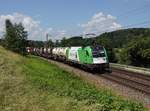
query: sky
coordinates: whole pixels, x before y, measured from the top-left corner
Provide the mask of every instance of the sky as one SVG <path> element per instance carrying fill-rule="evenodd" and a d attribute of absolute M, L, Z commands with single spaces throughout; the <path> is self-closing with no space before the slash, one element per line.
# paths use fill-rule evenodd
<path fill-rule="evenodd" d="M 144 24 L 140 24 L 145 21 L 150 21 L 150 12 L 149 14 L 150 6 L 150 0 L 1 0 L 0 3 L 0 38 L 5 32 L 5 20 L 10 19 L 14 23 L 22 23 L 25 28 L 28 32 L 28 39 L 35 40 L 45 40 L 47 32 L 49 35 L 49 39 L 56 40 L 60 40 L 64 37 L 68 37 L 82 35 L 85 37 L 84 35 L 91 33 L 98 35 L 107 32 L 124 28 L 129 28 L 126 26 L 137 27 L 150 27 L 150 23 Z M 135 26 L 133 24 L 139 24 Z"/>

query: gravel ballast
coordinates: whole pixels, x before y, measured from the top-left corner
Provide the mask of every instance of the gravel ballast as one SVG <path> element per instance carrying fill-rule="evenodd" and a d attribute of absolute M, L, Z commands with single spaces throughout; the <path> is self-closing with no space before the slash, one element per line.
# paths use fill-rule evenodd
<path fill-rule="evenodd" d="M 100 75 L 89 73 L 91 72 L 87 72 L 78 68 L 76 68 L 72 66 L 56 61 L 51 60 L 47 60 L 50 62 L 54 64 L 55 64 L 61 68 L 62 68 L 67 71 L 75 74 L 88 82 L 92 83 L 93 84 L 97 87 L 100 88 L 104 88 L 110 90 L 115 94 L 118 96 L 123 96 L 125 98 L 131 99 L 144 104 L 144 106 L 150 108 L 150 97 L 149 95 L 145 95 L 145 94 L 141 92 L 128 87 L 109 80 L 105 78 L 100 76 Z"/>

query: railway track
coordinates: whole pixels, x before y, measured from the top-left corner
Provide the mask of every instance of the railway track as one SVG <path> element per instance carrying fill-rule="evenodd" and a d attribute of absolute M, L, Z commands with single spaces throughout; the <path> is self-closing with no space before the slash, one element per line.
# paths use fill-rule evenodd
<path fill-rule="evenodd" d="M 123 85 L 127 87 L 129 87 L 135 90 L 137 90 L 145 94 L 150 96 L 150 76 L 148 75 L 138 73 L 126 71 L 118 69 L 117 71 L 117 69 L 113 69 L 113 72 L 111 74 L 105 73 L 107 74 L 101 74 L 100 76 L 104 78 L 117 83 Z"/>
<path fill-rule="evenodd" d="M 124 70 L 113 68 L 112 73 L 108 73 L 100 74 L 97 73 L 95 74 L 99 76 L 110 81 L 112 81 L 118 84 L 128 87 L 137 91 L 143 92 L 142 93 L 147 95 L 150 96 L 150 75 L 147 75 L 139 73 L 132 72 Z M 70 66 L 75 68 L 77 67 L 74 66 Z M 79 67 L 77 68 L 80 70 L 82 70 Z M 84 69 L 87 73 L 88 71 Z M 95 73 L 93 73 L 94 76 Z"/>
<path fill-rule="evenodd" d="M 101 74 L 97 72 L 92 72 L 84 69 L 78 66 L 71 65 L 54 60 L 50 59 L 48 60 L 47 58 L 48 61 L 57 65 L 61 68 L 62 68 L 67 71 L 72 73 L 72 72 L 78 76 L 83 78 L 91 83 L 96 85 L 96 87 L 103 86 L 109 89 L 109 88 L 114 90 L 120 95 L 121 95 L 125 97 L 129 97 L 135 100 L 139 101 L 144 104 L 145 107 L 149 107 L 150 105 L 150 79 L 149 81 L 150 75 L 147 75 L 133 72 L 117 69 L 112 69 L 112 73 L 107 73 Z"/>
<path fill-rule="evenodd" d="M 129 71 L 126 70 L 113 68 L 113 72 L 116 72 L 121 73 L 127 75 L 134 77 L 140 78 L 145 80 L 150 81 L 150 75 L 143 74 L 139 73 L 135 72 L 137 73 Z M 124 73 L 122 73 L 122 72 L 123 72 Z"/>

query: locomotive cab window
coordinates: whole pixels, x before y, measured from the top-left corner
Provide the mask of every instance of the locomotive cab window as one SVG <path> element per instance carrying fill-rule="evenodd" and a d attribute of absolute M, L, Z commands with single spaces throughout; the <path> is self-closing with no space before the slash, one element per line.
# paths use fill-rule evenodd
<path fill-rule="evenodd" d="M 99 46 L 91 48 L 93 49 L 92 53 L 93 57 L 97 58 L 100 57 L 105 57 L 105 55 L 103 47 Z"/>
<path fill-rule="evenodd" d="M 100 52 L 93 52 L 93 57 L 105 57 L 105 54 Z"/>

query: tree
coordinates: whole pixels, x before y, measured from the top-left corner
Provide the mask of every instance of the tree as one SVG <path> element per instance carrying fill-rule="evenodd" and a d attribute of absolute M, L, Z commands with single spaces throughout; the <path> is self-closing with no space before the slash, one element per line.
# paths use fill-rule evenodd
<path fill-rule="evenodd" d="M 63 39 L 62 39 L 60 44 L 61 44 L 62 47 L 64 47 L 68 45 L 68 41 L 64 36 Z"/>
<path fill-rule="evenodd" d="M 118 60 L 119 63 L 124 64 L 130 65 L 131 63 L 130 55 L 127 48 L 122 48 L 119 53 Z"/>
<path fill-rule="evenodd" d="M 49 47 L 54 47 L 54 44 L 52 40 L 50 40 L 52 39 L 48 40 L 47 45 Z"/>
<path fill-rule="evenodd" d="M 20 22 L 19 24 L 15 24 L 15 26 L 17 38 L 16 44 L 17 52 L 22 53 L 20 54 L 25 55 L 26 51 L 27 41 L 27 35 L 28 37 L 27 30 L 26 32 L 22 24 Z"/>
<path fill-rule="evenodd" d="M 59 40 L 56 40 L 55 45 L 55 47 L 59 47 L 60 45 L 60 44 Z"/>
<path fill-rule="evenodd" d="M 128 43 L 126 47 L 121 51 L 123 52 L 119 54 L 121 54 L 121 61 L 125 63 L 127 63 L 127 61 L 129 61 L 128 63 L 131 65 L 146 67 L 150 67 L 150 37 L 146 37 L 142 38 L 138 38 Z"/>
<path fill-rule="evenodd" d="M 17 24 L 12 24 L 10 20 L 7 20 L 5 21 L 6 25 L 6 32 L 4 40 L 5 40 L 5 47 L 8 49 L 21 54 L 24 55 L 26 54 L 26 50 L 27 42 L 26 43 L 27 39 L 27 35 L 28 35 L 23 26 L 21 23 Z"/>
<path fill-rule="evenodd" d="M 4 36 L 5 36 L 4 40 L 5 42 L 4 46 L 9 49 L 12 50 L 13 50 L 14 44 L 14 43 L 16 40 L 16 33 L 14 32 L 16 32 L 14 27 L 10 20 L 6 20 L 5 22 L 6 26 L 6 32 Z"/>

